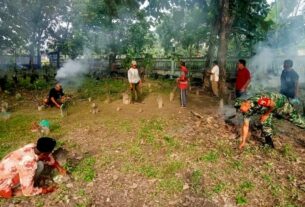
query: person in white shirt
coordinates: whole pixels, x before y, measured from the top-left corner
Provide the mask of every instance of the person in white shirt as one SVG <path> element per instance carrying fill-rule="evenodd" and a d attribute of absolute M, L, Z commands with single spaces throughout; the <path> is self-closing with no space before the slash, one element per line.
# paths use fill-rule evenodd
<path fill-rule="evenodd" d="M 131 67 L 128 71 L 128 79 L 130 86 L 130 88 L 132 96 L 132 102 L 134 101 L 138 101 L 140 98 L 140 94 L 141 80 L 138 69 L 137 70 L 137 65 L 136 61 L 133 60 L 131 64 Z"/>
<path fill-rule="evenodd" d="M 219 78 L 219 68 L 218 63 L 215 59 L 215 61 L 213 61 L 213 66 L 210 72 L 210 78 L 212 89 L 213 92 L 215 96 L 219 97 L 219 84 L 218 86 Z"/>

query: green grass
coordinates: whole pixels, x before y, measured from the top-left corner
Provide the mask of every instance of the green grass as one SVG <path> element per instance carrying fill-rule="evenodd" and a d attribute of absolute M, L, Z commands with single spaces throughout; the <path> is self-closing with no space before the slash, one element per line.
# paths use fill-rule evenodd
<path fill-rule="evenodd" d="M 177 149 L 181 146 L 180 145 L 179 141 L 174 138 L 174 137 L 169 135 L 165 135 L 163 138 L 167 146 L 172 149 Z"/>
<path fill-rule="evenodd" d="M 225 188 L 226 185 L 223 183 L 221 182 L 217 184 L 213 187 L 213 192 L 218 194 L 218 193 L 222 192 Z"/>
<path fill-rule="evenodd" d="M 70 170 L 75 177 L 84 180 L 82 181 L 91 182 L 95 178 L 96 174 L 95 169 L 94 169 L 96 161 L 94 157 L 88 157 L 81 160 L 81 161 L 74 169 L 70 169 Z"/>
<path fill-rule="evenodd" d="M 247 200 L 244 195 L 242 195 L 238 194 L 236 197 L 236 204 L 239 205 L 246 205 L 248 201 Z"/>
<path fill-rule="evenodd" d="M 198 161 L 202 161 L 214 163 L 217 162 L 218 158 L 219 160 L 219 153 L 216 151 L 212 150 L 206 153 L 198 159 L 200 160 Z"/>
<path fill-rule="evenodd" d="M 144 164 L 146 165 L 143 165 L 138 168 L 138 172 L 146 177 L 151 178 L 156 178 L 160 176 L 160 172 L 159 169 L 154 166 L 149 164 Z"/>
<path fill-rule="evenodd" d="M 190 179 L 192 190 L 196 192 L 197 193 L 203 192 L 202 191 L 203 188 L 202 183 L 202 178 L 203 176 L 201 170 L 194 170 L 191 174 Z"/>
<path fill-rule="evenodd" d="M 126 80 L 106 79 L 99 80 L 95 80 L 90 78 L 85 78 L 83 81 L 82 87 L 78 89 L 78 93 L 81 99 L 82 98 L 87 98 L 92 97 L 93 99 L 100 98 L 104 99 L 107 95 L 111 95 L 112 98 L 119 98 L 123 92 L 127 90 L 128 89 L 128 85 Z"/>
<path fill-rule="evenodd" d="M 289 144 L 285 144 L 281 151 L 284 157 L 288 159 L 290 161 L 295 161 L 297 160 L 297 156 L 295 152 L 294 151 L 293 147 Z"/>
<path fill-rule="evenodd" d="M 164 176 L 174 176 L 176 172 L 177 172 L 183 168 L 184 167 L 184 163 L 179 161 L 172 161 L 170 162 L 165 164 L 162 168 L 162 172 Z"/>
<path fill-rule="evenodd" d="M 147 143 L 152 144 L 156 143 L 156 139 L 160 136 L 161 132 L 163 132 L 164 127 L 164 123 L 162 120 L 158 119 L 154 119 L 150 120 L 144 120 L 138 132 L 138 138 L 146 141 Z"/>
<path fill-rule="evenodd" d="M 183 181 L 180 179 L 176 177 L 171 177 L 173 178 L 162 179 L 158 184 L 158 188 L 159 190 L 164 191 L 170 194 L 181 192 L 183 189 Z"/>

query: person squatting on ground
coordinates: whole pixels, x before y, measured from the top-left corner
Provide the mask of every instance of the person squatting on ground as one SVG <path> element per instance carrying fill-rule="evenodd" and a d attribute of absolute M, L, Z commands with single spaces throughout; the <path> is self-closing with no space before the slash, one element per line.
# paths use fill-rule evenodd
<path fill-rule="evenodd" d="M 219 84 L 218 86 L 219 78 L 219 68 L 218 63 L 215 59 L 215 61 L 213 61 L 213 66 L 210 72 L 210 78 L 212 90 L 215 96 L 218 97 L 219 97 Z"/>
<path fill-rule="evenodd" d="M 186 93 L 188 86 L 188 77 L 187 79 L 188 70 L 185 65 L 185 62 L 181 61 L 180 64 L 180 69 L 181 73 L 179 78 L 177 78 L 177 81 L 178 87 L 180 90 L 180 101 L 181 107 L 186 107 L 187 101 L 187 91 Z"/>
<path fill-rule="evenodd" d="M 130 88 L 132 96 L 132 102 L 141 100 L 140 99 L 140 94 L 141 80 L 138 69 L 137 70 L 137 65 L 136 61 L 133 60 L 131 64 L 131 68 L 128 71 L 128 79 L 130 86 Z"/>
<path fill-rule="evenodd" d="M 52 151 L 53 151 L 56 145 L 56 141 L 52 138 L 46 137 L 42 137 L 38 139 L 37 144 L 29 144 L 17 150 L 12 152 L 2 159 L 0 163 L 0 198 L 10 198 L 16 195 L 24 194 L 24 196 L 30 196 L 52 192 L 55 190 L 55 186 L 34 187 L 34 182 L 38 180 L 41 173 L 43 169 L 45 164 L 57 169 L 62 175 L 66 175 L 66 170 L 56 161 L 52 155 Z"/>
<path fill-rule="evenodd" d="M 44 103 L 45 105 L 53 107 L 54 106 L 58 108 L 60 108 L 65 101 L 66 101 L 66 97 L 64 95 L 63 90 L 61 85 L 62 84 L 56 83 L 55 87 L 50 90 L 49 93 L 48 98 L 44 99 Z"/>
<path fill-rule="evenodd" d="M 283 68 L 284 68 L 281 75 L 281 86 L 280 93 L 284 95 L 288 98 L 290 99 L 294 99 L 298 97 L 298 86 L 299 76 L 296 71 L 292 68 L 293 66 L 293 61 L 288 59 L 284 61 Z"/>
<path fill-rule="evenodd" d="M 236 84 L 235 89 L 237 99 L 238 98 L 244 95 L 246 95 L 248 86 L 249 86 L 251 80 L 251 76 L 249 71 L 246 67 L 246 61 L 242 59 L 240 59 L 239 61 L 238 59 L 237 68 Z"/>
<path fill-rule="evenodd" d="M 242 113 L 244 118 L 242 127 L 241 132 L 241 142 L 238 148 L 242 149 L 245 144 L 249 134 L 249 127 L 251 118 L 256 115 L 260 115 L 260 122 L 262 126 L 262 136 L 265 137 L 266 144 L 273 148 L 274 146 L 272 139 L 273 134 L 272 125 L 272 120 L 273 116 L 275 116 L 287 120 L 291 122 L 295 125 L 301 128 L 305 129 L 305 118 L 300 115 L 297 112 L 289 102 L 286 96 L 278 93 L 267 92 L 263 92 L 255 95 L 245 100 L 236 99 L 235 104 L 235 108 L 239 109 Z"/>

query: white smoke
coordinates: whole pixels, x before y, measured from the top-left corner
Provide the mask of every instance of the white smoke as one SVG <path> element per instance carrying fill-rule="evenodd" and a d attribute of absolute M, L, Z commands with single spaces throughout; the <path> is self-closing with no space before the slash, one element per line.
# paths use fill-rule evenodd
<path fill-rule="evenodd" d="M 277 65 L 274 64 L 274 60 L 276 59 L 276 55 L 274 50 L 268 47 L 264 47 L 260 49 L 259 49 L 258 53 L 249 60 L 249 67 L 251 71 L 251 91 L 254 92 L 259 92 L 260 90 L 264 90 L 268 88 L 279 88 L 280 86 L 280 77 L 279 75 L 281 70 L 281 66 Z"/>
<path fill-rule="evenodd" d="M 82 84 L 84 76 L 88 73 L 88 64 L 86 64 L 84 60 L 68 60 L 57 72 L 55 79 L 64 86 L 78 87 Z"/>
<path fill-rule="evenodd" d="M 291 11 L 285 13 L 285 7 L 276 20 L 278 25 L 275 30 L 269 32 L 267 40 L 259 43 L 256 47 L 256 55 L 249 60 L 249 67 L 252 76 L 250 92 L 255 92 L 263 90 L 271 90 L 279 91 L 280 87 L 280 78 L 283 67 L 283 61 L 290 58 L 293 62 L 293 69 L 299 74 L 299 82 L 303 85 L 305 82 L 305 50 L 302 46 L 304 40 L 305 32 L 304 33 L 305 20 L 304 16 L 300 15 L 298 11 L 305 6 L 305 1 L 300 0 Z"/>

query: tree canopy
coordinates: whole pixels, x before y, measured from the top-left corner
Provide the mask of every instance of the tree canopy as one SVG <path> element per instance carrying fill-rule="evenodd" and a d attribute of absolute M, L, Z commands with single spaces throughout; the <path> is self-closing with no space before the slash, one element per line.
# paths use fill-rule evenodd
<path fill-rule="evenodd" d="M 280 0 L 270 5 L 264 0 L 181 0 L 153 0 L 149 1 L 141 0 L 56 0 L 52 1 L 42 0 L 18 0 L 14 1 L 2 0 L 0 4 L 0 45 L 2 53 L 13 54 L 11 53 L 38 54 L 40 50 L 56 50 L 73 59 L 89 52 L 94 57 L 125 55 L 136 57 L 141 57 L 148 53 L 154 54 L 153 51 L 163 49 L 170 56 L 174 47 L 179 55 L 185 57 L 204 57 L 209 60 L 223 56 L 228 57 L 241 56 L 248 57 L 255 53 L 255 48 L 258 42 L 262 41 L 271 36 L 272 32 L 282 36 L 298 21 L 304 21 L 296 15 L 300 5 L 300 0 L 289 1 L 285 0 Z M 284 38 L 277 39 L 278 45 L 284 45 Z M 304 25 L 300 24 L 299 33 L 304 34 Z M 290 39 L 295 38 L 291 34 Z"/>

